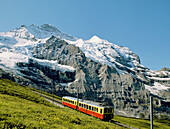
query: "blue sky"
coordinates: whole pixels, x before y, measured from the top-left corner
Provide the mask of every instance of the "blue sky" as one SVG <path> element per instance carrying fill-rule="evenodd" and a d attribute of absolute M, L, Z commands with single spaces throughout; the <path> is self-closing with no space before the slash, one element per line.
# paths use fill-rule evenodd
<path fill-rule="evenodd" d="M 170 67 L 170 0 L 0 0 L 0 32 L 8 31 L 17 27 L 23 24 L 28 24 L 26 25 L 34 24 L 41 25 L 45 23 L 54 25 L 61 31 L 76 37 L 84 39 L 88 39 L 95 35 L 103 39 L 105 39 L 118 45 L 127 47 L 141 57 L 141 63 L 145 66 L 153 70 L 158 70 L 164 67 Z"/>

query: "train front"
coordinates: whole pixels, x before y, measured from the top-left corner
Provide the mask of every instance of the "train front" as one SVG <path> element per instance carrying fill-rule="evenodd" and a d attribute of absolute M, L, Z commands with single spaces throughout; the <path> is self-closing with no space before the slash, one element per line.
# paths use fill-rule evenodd
<path fill-rule="evenodd" d="M 110 106 L 106 106 L 104 107 L 103 116 L 103 120 L 107 121 L 113 119 L 114 115 L 114 108 Z"/>

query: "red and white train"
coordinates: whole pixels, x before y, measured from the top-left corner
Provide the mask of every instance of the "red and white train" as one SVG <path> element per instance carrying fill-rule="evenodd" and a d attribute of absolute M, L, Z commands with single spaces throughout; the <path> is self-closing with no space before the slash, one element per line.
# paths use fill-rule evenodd
<path fill-rule="evenodd" d="M 78 109 L 79 111 L 89 115 L 93 116 L 102 120 L 111 120 L 113 117 L 114 116 L 113 111 L 114 113 L 114 108 L 111 106 L 102 106 L 100 103 L 88 101 L 86 100 L 79 99 L 78 104 Z M 76 109 L 77 109 L 77 98 L 67 96 L 63 96 L 65 97 L 62 97 L 62 104 L 71 108 Z"/>

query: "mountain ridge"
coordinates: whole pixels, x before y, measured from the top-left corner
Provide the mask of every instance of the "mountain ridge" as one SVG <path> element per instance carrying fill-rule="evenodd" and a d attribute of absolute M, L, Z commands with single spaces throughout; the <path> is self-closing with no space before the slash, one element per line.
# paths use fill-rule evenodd
<path fill-rule="evenodd" d="M 0 75 L 9 79 L 13 79 L 17 82 L 34 87 L 47 89 L 50 93 L 50 88 L 53 87 L 56 93 L 62 95 L 66 94 L 71 95 L 76 95 L 75 87 L 80 86 L 80 96 L 89 99 L 107 101 L 111 104 L 116 105 L 116 110 L 120 110 L 126 112 L 127 115 L 132 115 L 139 118 L 139 109 L 148 117 L 147 107 L 143 107 L 140 105 L 148 105 L 150 93 L 156 96 L 161 100 L 157 100 L 158 106 L 162 106 L 163 101 L 169 101 L 170 97 L 169 93 L 170 87 L 170 71 L 163 69 L 163 71 L 153 71 L 140 64 L 140 60 L 139 56 L 126 47 L 122 47 L 99 38 L 95 35 L 89 40 L 78 39 L 74 37 L 61 32 L 54 26 L 45 24 L 41 26 L 33 25 L 28 26 L 23 24 L 20 28 L 9 31 L 11 32 L 0 33 L 0 68 L 4 71 Z M 6 70 L 14 72 L 9 74 Z M 60 86 L 68 86 L 61 89 Z M 169 110 L 164 107 L 164 111 Z M 139 101 L 135 99 L 139 97 Z M 157 108 L 156 112 L 160 112 Z M 130 110 L 135 108 L 135 111 Z M 123 104 L 123 107 L 119 106 Z"/>

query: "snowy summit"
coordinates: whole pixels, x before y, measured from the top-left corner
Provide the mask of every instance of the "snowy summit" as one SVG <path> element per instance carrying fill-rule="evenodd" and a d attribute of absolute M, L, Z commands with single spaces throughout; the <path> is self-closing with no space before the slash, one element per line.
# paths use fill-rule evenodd
<path fill-rule="evenodd" d="M 17 67 L 16 63 L 21 62 L 27 62 L 31 59 L 38 63 L 42 65 L 47 65 L 52 68 L 61 70 L 62 71 L 74 71 L 75 69 L 70 66 L 62 66 L 60 63 L 59 65 L 57 60 L 53 61 L 49 61 L 41 59 L 37 59 L 34 57 L 32 55 L 33 48 L 40 44 L 44 44 L 51 36 L 55 36 L 55 37 L 65 41 L 70 44 L 72 44 L 78 47 L 82 50 L 86 57 L 92 59 L 93 61 L 108 65 L 116 69 L 120 75 L 123 74 L 130 73 L 136 78 L 143 81 L 147 79 L 151 79 L 160 80 L 169 80 L 169 78 L 162 78 L 158 77 L 155 79 L 155 76 L 158 76 L 162 74 L 166 74 L 166 76 L 170 74 L 169 72 L 159 73 L 158 71 L 158 75 L 153 71 L 150 70 L 144 66 L 140 64 L 139 56 L 134 53 L 128 48 L 119 46 L 115 44 L 102 39 L 95 35 L 91 39 L 87 40 L 79 39 L 70 35 L 64 33 L 60 31 L 55 27 L 51 25 L 46 24 L 39 26 L 34 24 L 30 25 L 22 25 L 18 28 L 12 30 L 8 32 L 0 32 L 0 68 L 16 71 L 19 73 L 20 69 Z M 142 74 L 146 74 L 146 78 L 137 73 L 140 71 Z M 149 90 L 153 88 L 148 88 L 148 85 L 145 86 Z M 159 84 L 155 83 L 155 87 Z M 169 89 L 165 87 L 164 89 Z M 156 91 L 152 93 L 157 93 Z"/>
<path fill-rule="evenodd" d="M 92 42 L 97 43 L 102 43 L 104 41 L 97 36 L 95 35 L 89 40 L 87 41 L 94 43 Z"/>

